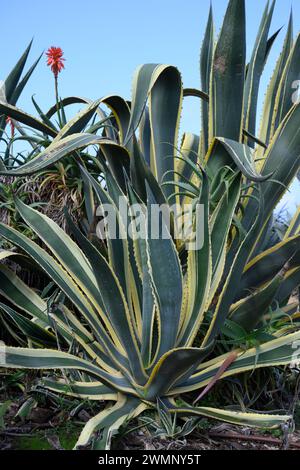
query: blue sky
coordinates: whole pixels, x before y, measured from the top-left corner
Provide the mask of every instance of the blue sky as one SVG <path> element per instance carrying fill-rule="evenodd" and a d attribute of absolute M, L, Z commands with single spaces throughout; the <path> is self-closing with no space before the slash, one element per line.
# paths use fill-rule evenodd
<path fill-rule="evenodd" d="M 135 69 L 139 64 L 148 62 L 169 63 L 177 66 L 181 72 L 185 87 L 199 87 L 199 53 L 210 4 L 210 0 L 63 0 L 55 0 L 45 3 L 38 0 L 16 0 L 9 2 L 2 2 L 1 11 L 1 33 L 3 39 L 0 44 L 0 79 L 4 79 L 32 37 L 34 42 L 30 57 L 31 61 L 50 46 L 60 46 L 64 51 L 66 62 L 66 68 L 60 75 L 60 96 L 77 95 L 95 99 L 105 95 L 115 93 L 130 99 L 131 78 Z M 32 112 L 31 95 L 35 93 L 35 99 L 45 111 L 53 104 L 54 99 L 52 75 L 46 65 L 43 57 L 18 104 L 22 109 Z M 296 34 L 300 29 L 300 0 L 277 0 L 271 32 L 287 24 L 291 5 L 294 13 L 294 29 Z M 248 54 L 250 54 L 266 0 L 246 0 L 247 18 Z M 199 101 L 190 97 L 184 104 L 184 113 L 181 130 L 199 133 Z M 285 31 L 284 28 L 276 42 L 263 76 L 261 99 L 280 50 Z M 227 0 L 212 0 L 217 31 L 226 10 Z"/>

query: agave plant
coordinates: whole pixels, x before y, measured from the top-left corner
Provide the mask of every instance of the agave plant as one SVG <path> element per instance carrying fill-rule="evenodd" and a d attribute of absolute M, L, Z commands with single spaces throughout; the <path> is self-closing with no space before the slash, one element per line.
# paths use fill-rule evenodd
<path fill-rule="evenodd" d="M 22 348 L 4 347 L 4 366 L 14 368 L 63 369 L 81 371 L 75 376 L 71 374 L 57 380 L 46 377 L 42 385 L 50 390 L 89 399 L 116 401 L 115 405 L 104 410 L 85 425 L 76 447 L 87 446 L 94 431 L 103 430 L 100 439 L 95 439 L 94 447 L 108 447 L 113 432 L 126 420 L 137 416 L 145 410 L 156 408 L 159 399 L 176 416 L 207 416 L 239 424 L 267 427 L 275 426 L 288 420 L 290 416 L 247 413 L 191 405 L 184 401 L 185 394 L 206 387 L 206 392 L 217 379 L 260 367 L 290 364 L 294 353 L 294 344 L 300 337 L 299 331 L 287 334 L 284 327 L 258 347 L 245 350 L 237 348 L 222 356 L 215 356 L 214 347 L 228 316 L 232 317 L 246 329 L 253 328 L 259 321 L 276 292 L 279 283 L 272 280 L 262 289 L 236 303 L 237 284 L 245 282 L 250 274 L 243 275 L 250 247 L 254 244 L 259 231 L 259 223 L 255 223 L 241 244 L 224 286 L 215 277 L 225 252 L 230 224 L 227 219 L 224 227 L 224 209 L 209 214 L 209 182 L 204 172 L 200 199 L 205 208 L 205 241 L 202 250 L 189 250 L 186 269 L 182 267 L 172 237 L 142 240 L 108 239 L 109 255 L 108 261 L 67 217 L 80 247 L 49 218 L 19 201 L 15 202 L 23 219 L 47 246 L 47 251 L 11 227 L 1 224 L 0 232 L 3 237 L 19 247 L 35 260 L 71 301 L 80 315 L 81 321 L 64 305 L 48 308 L 42 300 L 19 281 L 15 282 L 9 270 L 1 268 L 1 293 L 40 322 L 38 324 L 24 318 L 10 307 L 1 305 L 4 312 L 24 329 L 35 344 L 54 344 L 56 340 L 53 331 L 63 338 L 63 342 L 58 349 Z M 115 210 L 120 229 L 125 223 L 112 199 L 112 193 L 122 195 L 121 190 L 110 174 L 105 177 L 112 183 L 110 194 L 86 172 L 101 204 L 110 200 Z M 230 206 L 232 217 L 240 195 L 241 176 L 238 172 L 223 203 Z M 153 192 L 148 188 L 147 224 L 151 225 Z M 212 302 L 219 288 L 222 289 L 216 306 L 212 308 Z M 214 227 L 220 227 L 222 221 L 223 231 L 216 233 Z M 11 294 L 12 285 L 17 286 L 17 293 Z M 256 311 L 249 315 L 254 304 Z M 52 326 L 52 333 L 44 325 Z"/>
<path fill-rule="evenodd" d="M 93 206 L 109 204 L 114 210 L 119 231 L 127 235 L 129 223 L 138 232 L 135 216 L 125 220 L 118 206 L 120 196 L 129 208 L 138 201 L 143 206 L 146 228 L 151 226 L 153 204 L 174 203 L 184 206 L 187 201 L 204 206 L 203 220 L 204 242 L 202 249 L 188 250 L 185 238 L 172 240 L 179 223 L 173 218 L 168 238 L 152 239 L 148 232 L 146 239 L 112 238 L 108 227 L 107 250 L 101 251 L 67 218 L 76 243 L 48 217 L 18 201 L 16 206 L 23 220 L 46 245 L 47 251 L 11 227 L 0 224 L 0 235 L 33 258 L 64 294 L 73 307 L 65 303 L 49 305 L 8 270 L 1 267 L 1 292 L 18 310 L 2 303 L 1 308 L 34 343 L 34 349 L 5 347 L 4 367 L 66 370 L 61 378 L 44 378 L 43 386 L 53 391 L 84 398 L 109 401 L 109 405 L 85 425 L 76 447 L 87 446 L 95 431 L 102 431 L 92 439 L 94 448 L 109 447 L 112 435 L 122 423 L 150 409 L 166 408 L 172 416 L 207 416 L 239 424 L 272 427 L 288 420 L 289 416 L 239 412 L 191 404 L 187 395 L 202 389 L 200 401 L 218 379 L 256 368 L 290 364 L 295 354 L 294 346 L 300 337 L 298 329 L 299 305 L 292 306 L 293 323 L 281 324 L 258 338 L 254 346 L 247 343 L 247 335 L 255 333 L 271 314 L 274 303 L 284 309 L 291 292 L 300 284 L 299 253 L 299 216 L 295 216 L 283 241 L 262 252 L 272 212 L 300 168 L 299 129 L 300 105 L 292 103 L 288 90 L 298 73 L 297 51 L 299 40 L 292 46 L 292 20 L 266 97 L 260 134 L 256 137 L 256 110 L 260 76 L 277 33 L 268 39 L 274 5 L 266 7 L 250 63 L 245 63 L 245 1 L 230 0 L 218 41 L 214 44 L 212 12 L 210 15 L 201 56 L 202 90 L 184 89 L 177 68 L 168 65 L 146 64 L 137 69 L 133 84 L 133 98 L 130 104 L 118 97 L 109 97 L 92 103 L 59 131 L 52 128 L 42 115 L 40 121 L 15 108 L 6 106 L 2 111 L 25 122 L 53 139 L 42 152 L 20 167 L 6 171 L 6 175 L 23 176 L 43 171 L 67 156 L 77 156 L 78 164 L 91 159 L 104 177 L 105 187 L 82 166 L 80 170 L 87 192 L 90 219 L 94 212 Z M 190 94 L 202 99 L 202 137 L 185 134 L 179 149 L 177 143 L 182 99 Z M 113 111 L 105 135 L 97 135 L 94 128 L 82 133 L 94 113 L 99 113 L 101 101 Z M 236 345 L 220 353 L 219 338 L 233 328 L 238 329 Z M 98 149 L 95 157 L 81 150 L 92 145 Z M 288 260 L 293 260 L 293 268 L 283 275 L 282 271 Z M 107 116 L 100 115 L 99 127 Z M 45 345 L 50 345 L 53 349 L 40 349 Z M 197 228 L 195 211 L 192 221 Z"/>

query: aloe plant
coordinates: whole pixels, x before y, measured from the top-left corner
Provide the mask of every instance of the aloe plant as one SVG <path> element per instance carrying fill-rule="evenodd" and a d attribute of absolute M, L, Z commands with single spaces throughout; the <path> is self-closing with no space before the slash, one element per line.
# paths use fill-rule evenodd
<path fill-rule="evenodd" d="M 290 364 L 295 354 L 294 344 L 300 337 L 297 304 L 292 312 L 295 322 L 267 332 L 252 346 L 245 340 L 267 320 L 274 302 L 285 308 L 288 296 L 299 283 L 299 217 L 295 216 L 283 241 L 263 252 L 262 246 L 273 210 L 299 169 L 299 123 L 300 105 L 292 103 L 286 91 L 297 72 L 297 41 L 292 47 L 292 21 L 289 27 L 283 50 L 268 89 L 260 134 L 256 137 L 256 109 L 260 77 L 276 34 L 268 38 L 274 4 L 265 10 L 250 63 L 245 63 L 245 1 L 231 0 L 215 46 L 211 12 L 201 56 L 202 90 L 184 89 L 177 68 L 167 65 L 147 64 L 140 67 L 134 76 L 132 104 L 118 97 L 108 97 L 91 104 L 60 130 L 55 130 L 43 116 L 38 120 L 9 105 L 1 109 L 53 139 L 42 152 L 20 167 L 6 171 L 7 175 L 22 176 L 42 171 L 66 157 L 92 145 L 97 147 L 97 157 L 81 154 L 82 159 L 91 159 L 104 177 L 105 186 L 92 177 L 83 165 L 80 170 L 86 188 L 90 218 L 95 206 L 109 203 L 114 209 L 120 230 L 126 230 L 128 222 L 119 211 L 118 200 L 121 195 L 129 207 L 137 201 L 143 205 L 147 223 L 151 224 L 151 206 L 155 203 L 203 204 L 204 246 L 198 250 L 186 250 L 185 239 L 160 238 L 135 241 L 108 237 L 106 250 L 101 251 L 81 232 L 67 215 L 76 243 L 48 217 L 16 200 L 16 206 L 23 220 L 46 245 L 46 250 L 13 228 L 0 224 L 0 235 L 33 258 L 71 302 L 74 310 L 70 310 L 64 303 L 50 307 L 8 271 L 1 267 L 1 293 L 17 306 L 17 310 L 2 304 L 1 309 L 31 340 L 35 346 L 52 345 L 51 349 L 6 347 L 4 367 L 66 370 L 63 378 L 44 378 L 43 386 L 57 392 L 97 400 L 115 401 L 86 424 L 75 447 L 87 446 L 96 431 L 102 431 L 92 439 L 94 448 L 108 448 L 113 434 L 122 423 L 150 409 L 166 408 L 172 416 L 206 416 L 239 424 L 272 427 L 289 420 L 290 416 L 249 413 L 192 405 L 185 394 L 202 390 L 200 401 L 217 380 L 255 368 Z M 182 99 L 191 94 L 202 99 L 202 136 L 185 133 L 179 150 L 177 142 Z M 109 106 L 113 115 L 105 135 L 98 135 L 95 130 L 82 132 L 102 102 Z M 237 346 L 220 355 L 216 346 L 221 334 L 234 328 L 239 331 Z M 294 260 L 293 269 L 283 276 L 282 269 L 290 258 Z M 62 343 L 56 350 L 54 330 Z M 75 100 L 65 99 L 65 105 Z M 17 294 L 11 288 L 17 285 Z"/>

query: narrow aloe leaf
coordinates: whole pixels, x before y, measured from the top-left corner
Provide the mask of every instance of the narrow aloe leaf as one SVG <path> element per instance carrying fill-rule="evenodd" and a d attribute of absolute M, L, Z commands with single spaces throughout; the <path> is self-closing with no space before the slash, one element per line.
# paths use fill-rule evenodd
<path fill-rule="evenodd" d="M 20 81 L 16 87 L 9 101 L 10 105 L 11 104 L 15 106 L 22 92 L 31 76 L 39 62 L 43 55 L 43 53 L 42 53 L 29 69 L 24 76 Z"/>
<path fill-rule="evenodd" d="M 83 109 L 79 112 L 69 121 L 67 123 L 59 132 L 53 142 L 53 143 L 73 134 L 80 133 L 86 126 L 93 116 L 101 101 L 100 99 L 89 104 Z"/>
<path fill-rule="evenodd" d="M 210 88 L 209 115 L 209 143 L 211 143 L 214 137 L 222 137 L 232 139 L 239 142 L 241 138 L 242 125 L 243 102 L 245 71 L 246 49 L 246 33 L 245 4 L 244 0 L 230 0 L 216 47 L 214 53 L 212 67 Z"/>
<path fill-rule="evenodd" d="M 6 79 L 3 86 L 4 96 L 3 102 L 15 105 L 23 89 L 27 82 L 40 59 L 37 60 L 25 75 L 23 79 L 20 81 L 32 44 L 32 40 Z M 5 121 L 5 116 L 0 116 L 0 138 L 3 134 L 3 130 L 6 124 Z"/>
<path fill-rule="evenodd" d="M 58 131 L 54 124 L 51 121 L 43 112 L 39 106 L 34 98 L 34 96 L 31 97 L 34 106 L 38 113 L 41 119 L 47 126 L 52 128 L 54 131 L 54 132 L 58 133 Z"/>
<path fill-rule="evenodd" d="M 57 133 L 53 129 L 45 124 L 41 121 L 34 117 L 28 114 L 16 107 L 8 103 L 0 102 L 0 113 L 10 117 L 15 120 L 34 129 L 42 132 L 52 137 L 56 137 Z"/>
<path fill-rule="evenodd" d="M 28 57 L 32 44 L 32 39 L 24 52 L 8 76 L 5 81 L 5 88 L 6 98 L 9 103 L 11 101 L 10 100 L 18 84 L 25 66 Z"/>

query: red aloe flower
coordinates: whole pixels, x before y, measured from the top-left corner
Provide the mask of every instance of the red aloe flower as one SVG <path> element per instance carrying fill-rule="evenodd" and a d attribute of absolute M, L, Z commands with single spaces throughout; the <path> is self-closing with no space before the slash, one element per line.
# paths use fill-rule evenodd
<path fill-rule="evenodd" d="M 10 125 L 11 129 L 11 136 L 14 137 L 15 129 L 15 125 L 13 120 L 11 119 L 13 118 L 7 117 L 6 120 L 6 124 Z"/>
<path fill-rule="evenodd" d="M 48 59 L 47 60 L 47 65 L 50 66 L 55 78 L 57 78 L 58 75 L 64 67 L 63 61 L 64 63 L 65 59 L 63 57 L 63 52 L 61 48 L 59 47 L 52 47 L 54 46 L 50 47 L 46 53 Z"/>

